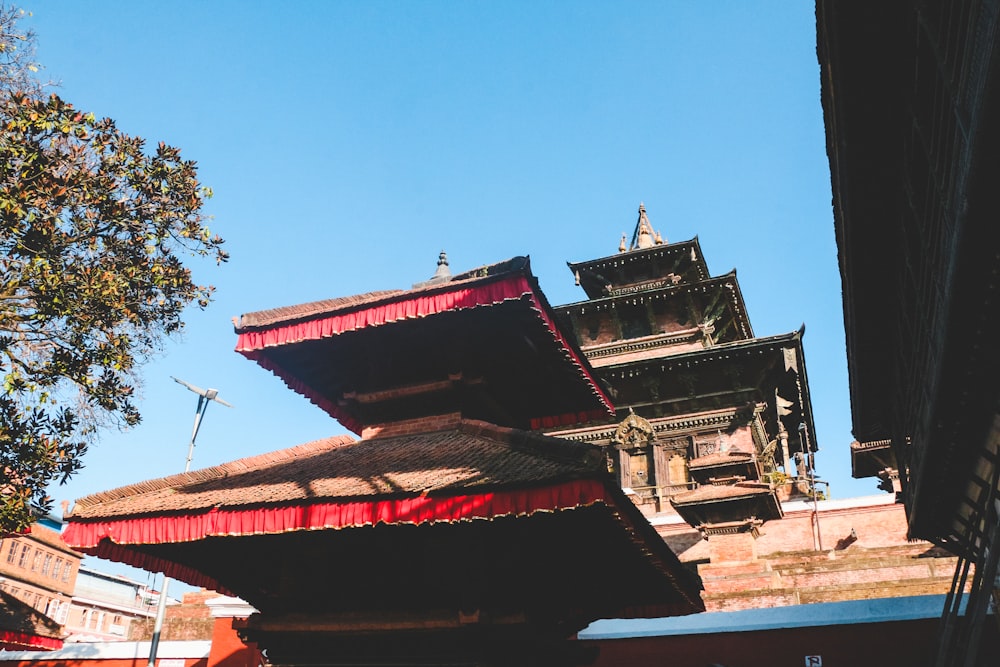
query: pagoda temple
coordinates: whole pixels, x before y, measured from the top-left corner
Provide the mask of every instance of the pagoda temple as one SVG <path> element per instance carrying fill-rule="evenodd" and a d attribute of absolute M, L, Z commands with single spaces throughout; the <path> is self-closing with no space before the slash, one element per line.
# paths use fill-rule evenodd
<path fill-rule="evenodd" d="M 783 335 L 754 337 L 735 271 L 712 277 L 697 239 L 670 243 L 653 227 L 641 203 L 631 240 L 623 235 L 617 254 L 568 265 L 588 299 L 556 308 L 557 314 L 610 391 L 619 416 L 599 423 L 550 430 L 551 435 L 599 446 L 623 488 L 647 515 L 676 512 L 712 542 L 712 536 L 749 535 L 748 549 L 762 522 L 782 517 L 781 500 L 810 495 L 815 441 L 809 389 L 802 346 L 803 329 Z"/>
<path fill-rule="evenodd" d="M 272 373 L 361 437 L 341 436 L 219 466 L 80 498 L 67 517 L 66 541 L 82 552 L 169 574 L 188 583 L 238 595 L 259 610 L 240 628 L 241 636 L 265 649 L 272 665 L 373 665 L 377 664 L 550 665 L 579 664 L 591 657 L 573 635 L 596 618 L 680 615 L 704 610 L 699 577 L 683 566 L 610 474 L 601 448 L 544 435 L 541 430 L 614 420 L 615 411 L 606 389 L 574 338 L 564 333 L 523 257 L 452 276 L 443 255 L 435 277 L 408 290 L 386 291 L 246 314 L 236 321 L 237 351 Z"/>

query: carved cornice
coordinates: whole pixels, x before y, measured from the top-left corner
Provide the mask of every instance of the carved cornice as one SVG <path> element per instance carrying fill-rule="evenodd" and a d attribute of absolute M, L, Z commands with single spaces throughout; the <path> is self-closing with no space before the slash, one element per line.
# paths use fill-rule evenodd
<path fill-rule="evenodd" d="M 859 451 L 881 449 L 886 449 L 891 447 L 891 440 L 886 439 L 884 440 L 880 440 L 864 442 L 852 441 L 850 445 L 851 450 Z"/>
<path fill-rule="evenodd" d="M 607 312 L 617 309 L 619 303 L 637 304 L 677 298 L 686 294 L 705 294 L 725 289 L 741 339 L 753 339 L 753 333 L 734 271 L 724 275 L 692 282 L 673 283 L 669 278 L 635 285 L 622 286 L 615 289 L 617 293 L 586 301 L 561 305 L 555 310 L 568 314 L 585 315 L 587 311 L 598 312 Z"/>
<path fill-rule="evenodd" d="M 682 352 L 660 358 L 625 362 L 602 367 L 601 373 L 604 378 L 623 379 L 650 374 L 660 374 L 677 371 L 683 371 L 701 364 L 723 361 L 728 364 L 734 364 L 746 359 L 753 359 L 764 353 L 780 354 L 783 349 L 800 345 L 797 333 L 723 343 L 710 347 Z"/>
<path fill-rule="evenodd" d="M 752 419 L 757 405 L 737 407 L 698 414 L 664 418 L 650 419 L 649 421 L 659 441 L 661 434 L 668 437 L 695 433 L 729 427 L 735 422 Z M 613 424 L 603 426 L 569 430 L 548 432 L 547 435 L 579 442 L 606 444 L 612 442 L 618 425 Z"/>
<path fill-rule="evenodd" d="M 748 533 L 755 539 L 760 535 L 759 528 L 764 522 L 752 516 L 750 519 L 743 521 L 712 524 L 702 524 L 697 528 L 707 540 L 710 536 L 743 534 Z"/>
<path fill-rule="evenodd" d="M 645 351 L 675 345 L 679 343 L 691 342 L 701 339 L 703 335 L 701 330 L 696 328 L 649 337 L 619 341 L 592 346 L 585 346 L 581 348 L 587 358 L 591 359 Z"/>
<path fill-rule="evenodd" d="M 608 295 L 612 297 L 628 295 L 660 288 L 676 285 L 680 282 L 681 277 L 671 274 L 666 278 L 629 285 L 623 286 L 609 290 Z"/>

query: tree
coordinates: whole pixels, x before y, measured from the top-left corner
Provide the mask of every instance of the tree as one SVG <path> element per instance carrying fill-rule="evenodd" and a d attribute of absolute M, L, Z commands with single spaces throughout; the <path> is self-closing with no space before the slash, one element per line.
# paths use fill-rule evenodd
<path fill-rule="evenodd" d="M 100 427 L 113 423 L 128 426 L 138 423 L 140 415 L 133 401 L 138 365 L 161 347 L 164 337 L 182 329 L 181 311 L 191 302 L 205 308 L 214 288 L 196 284 L 181 258 L 206 255 L 221 263 L 227 259 L 222 239 L 209 233 L 201 207 L 212 191 L 199 185 L 195 162 L 182 159 L 179 150 L 161 143 L 150 152 L 142 139 L 122 134 L 110 119 L 97 120 L 54 95 L 45 98 L 9 88 L 0 95 L 0 411 L 0 531 L 24 530 L 37 512 L 52 508 L 46 489 L 51 482 L 63 482 L 81 467 L 81 458 Z"/>
<path fill-rule="evenodd" d="M 0 91 L 21 91 L 38 95 L 44 86 L 35 76 L 40 66 L 34 61 L 35 49 L 35 36 L 32 30 L 21 30 L 17 22 L 25 15 L 24 10 L 0 3 Z"/>

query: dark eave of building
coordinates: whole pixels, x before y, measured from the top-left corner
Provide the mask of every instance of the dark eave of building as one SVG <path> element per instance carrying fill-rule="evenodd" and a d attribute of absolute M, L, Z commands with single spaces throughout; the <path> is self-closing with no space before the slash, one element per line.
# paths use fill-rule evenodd
<path fill-rule="evenodd" d="M 668 356 L 605 366 L 599 369 L 600 373 L 612 387 L 618 388 L 617 384 L 624 381 L 640 382 L 643 375 L 672 378 L 681 373 L 700 366 L 699 377 L 708 377 L 714 374 L 703 369 L 713 368 L 719 371 L 714 375 L 723 376 L 723 370 L 745 364 L 757 366 L 763 362 L 777 366 L 785 363 L 785 350 L 793 350 L 799 378 L 796 389 L 801 390 L 802 406 L 802 419 L 809 433 L 809 448 L 814 451 L 818 448 L 802 341 L 805 329 L 804 325 L 799 331 L 790 333 L 723 344 Z M 766 422 L 774 423 L 774 395 L 744 395 L 733 389 L 732 394 L 747 400 L 762 400 L 770 405 L 763 416 Z M 620 396 L 615 399 L 619 410 L 631 405 L 626 398 Z M 798 396 L 782 395 L 787 400 L 797 400 Z M 791 387 L 779 389 L 789 395 Z M 756 394 L 759 388 L 753 388 L 752 394 Z M 661 402 L 667 397 L 662 396 L 657 400 Z M 644 411 L 636 407 L 637 414 Z M 789 430 L 794 425 L 788 424 Z"/>
<path fill-rule="evenodd" d="M 982 506 L 981 489 L 990 487 L 997 461 L 987 444 L 998 437 L 995 419 L 1000 398 L 1000 292 L 996 278 L 1000 271 L 1000 187 L 1000 59 L 996 3 L 849 2 L 817 1 L 817 36 L 828 153 L 831 171 L 835 227 L 841 271 L 854 438 L 860 441 L 891 439 L 899 465 L 911 536 L 949 544 L 956 553 L 967 553 L 975 542 L 971 511 Z"/>
<path fill-rule="evenodd" d="M 768 483 L 750 481 L 723 485 L 703 485 L 693 490 L 671 497 L 671 504 L 681 517 L 690 525 L 698 528 L 714 524 L 720 524 L 754 519 L 764 521 L 783 518 L 783 511 L 775 490 Z"/>
<path fill-rule="evenodd" d="M 882 440 L 878 441 L 862 442 L 855 441 L 850 444 L 852 467 L 852 477 L 858 479 L 877 477 L 887 469 L 897 469 L 897 465 L 890 440 Z"/>
<path fill-rule="evenodd" d="M 684 283 L 709 279 L 710 275 L 697 236 L 688 241 L 658 245 L 648 248 L 632 250 L 601 258 L 580 262 L 566 262 L 574 275 L 580 276 L 580 283 L 590 299 L 606 296 L 604 287 L 610 284 L 613 288 L 621 288 L 653 281 L 663 280 L 664 276 L 649 276 L 644 279 L 630 279 L 636 270 L 655 261 L 673 261 L 684 267 L 683 274 L 691 274 L 683 278 Z M 616 278 L 619 273 L 625 276 L 624 280 Z M 588 281 L 586 275 L 593 276 Z"/>
<path fill-rule="evenodd" d="M 890 437 L 887 403 L 891 396 L 892 332 L 887 330 L 886 308 L 891 308 L 886 291 L 893 289 L 896 273 L 901 270 L 898 234 L 890 221 L 897 219 L 902 191 L 902 156 L 897 148 L 902 145 L 905 55 L 909 52 L 905 35 L 906 26 L 888 8 L 898 9 L 900 3 L 840 3 L 817 0 L 818 53 L 820 62 L 827 148 L 831 169 L 834 214 L 842 286 L 854 436 L 863 441 Z"/>
<path fill-rule="evenodd" d="M 717 290 L 724 290 L 741 338 L 753 338 L 753 333 L 735 269 L 727 273 L 713 278 L 706 278 L 695 283 L 668 284 L 632 292 L 607 296 L 599 296 L 586 300 L 557 306 L 554 310 L 561 315 L 581 314 L 591 310 L 609 309 L 614 308 L 617 302 L 642 303 L 654 300 L 667 300 L 680 298 L 686 295 L 699 292 L 706 293 Z M 626 345 L 627 340 L 617 341 Z"/>

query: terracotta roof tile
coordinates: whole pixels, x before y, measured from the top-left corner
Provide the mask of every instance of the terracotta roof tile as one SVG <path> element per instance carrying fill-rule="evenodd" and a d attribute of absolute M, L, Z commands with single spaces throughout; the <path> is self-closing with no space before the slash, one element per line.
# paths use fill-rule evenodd
<path fill-rule="evenodd" d="M 397 295 L 404 293 L 403 290 L 383 290 L 361 294 L 323 300 L 296 305 L 273 308 L 244 314 L 240 317 L 237 325 L 238 329 L 266 326 L 279 322 L 298 319 L 304 319 L 347 308 L 373 303 Z"/>
<path fill-rule="evenodd" d="M 119 517 L 229 507 L 287 504 L 324 499 L 411 495 L 467 489 L 525 485 L 591 476 L 602 469 L 597 449 L 542 435 L 465 420 L 456 429 L 357 441 L 341 436 L 185 474 L 149 481 L 79 499 L 70 516 L 78 520 L 106 517 Z"/>

